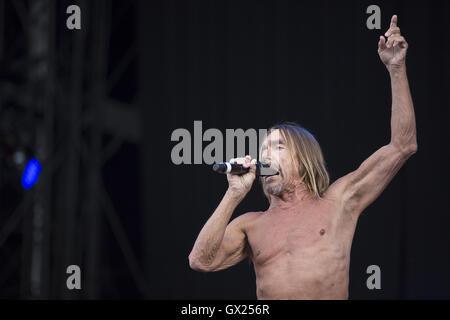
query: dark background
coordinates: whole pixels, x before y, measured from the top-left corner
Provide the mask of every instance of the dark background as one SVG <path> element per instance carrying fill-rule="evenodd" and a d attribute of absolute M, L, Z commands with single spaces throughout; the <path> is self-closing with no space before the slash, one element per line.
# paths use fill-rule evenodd
<path fill-rule="evenodd" d="M 232 268 L 215 273 L 198 273 L 189 268 L 188 255 L 200 230 L 218 204 L 227 187 L 225 177 L 214 175 L 208 165 L 173 165 L 170 156 L 172 148 L 171 133 L 178 128 L 185 128 L 193 134 L 194 120 L 202 121 L 203 129 L 266 128 L 281 120 L 296 121 L 312 132 L 321 144 L 332 181 L 356 169 L 363 160 L 389 141 L 391 97 L 389 75 L 377 55 L 378 37 L 387 30 L 392 14 L 399 15 L 399 25 L 410 46 L 407 61 L 409 79 L 415 105 L 419 151 L 406 164 L 384 192 L 360 217 L 352 248 L 350 275 L 350 299 L 450 299 L 450 214 L 447 203 L 449 170 L 448 164 L 450 61 L 450 5 L 448 1 L 195 1 L 89 1 L 13 0 L 0 2 L 0 115 L 1 119 L 0 220 L 0 298 L 17 299 L 144 299 L 256 299 L 253 266 L 245 261 Z M 13 160 L 17 152 L 40 159 L 43 169 L 39 182 L 27 192 L 19 184 L 24 164 Z M 232 216 L 267 208 L 267 202 L 257 184 Z M 82 31 L 68 31 L 65 25 L 66 7 L 77 3 L 82 9 Z M 78 264 L 82 271 L 82 291 L 69 291 L 66 287 L 66 266 Z M 381 290 L 366 289 L 366 268 L 373 263 L 381 268 Z M 368 30 L 366 8 L 373 3 L 381 8 L 382 30 Z"/>

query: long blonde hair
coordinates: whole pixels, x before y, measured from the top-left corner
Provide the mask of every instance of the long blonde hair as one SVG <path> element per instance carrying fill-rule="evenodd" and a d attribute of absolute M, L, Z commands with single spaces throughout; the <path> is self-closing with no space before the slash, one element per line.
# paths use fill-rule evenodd
<path fill-rule="evenodd" d="M 279 130 L 280 135 L 285 141 L 291 156 L 291 158 L 302 181 L 311 193 L 313 193 L 320 198 L 328 187 L 330 182 L 329 175 L 326 168 L 326 164 L 319 144 L 313 135 L 307 130 L 296 123 L 288 122 L 284 122 L 273 126 L 268 130 L 267 136 L 275 130 Z M 269 194 L 265 193 L 266 197 L 270 200 Z M 260 180 L 263 186 L 264 181 L 263 179 Z"/>

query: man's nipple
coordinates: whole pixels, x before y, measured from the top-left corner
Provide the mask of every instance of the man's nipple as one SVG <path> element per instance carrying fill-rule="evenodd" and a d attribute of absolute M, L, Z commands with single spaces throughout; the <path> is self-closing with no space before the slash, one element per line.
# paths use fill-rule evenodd
<path fill-rule="evenodd" d="M 322 237 L 325 233 L 325 229 L 321 229 L 319 233 L 320 233 L 320 234 Z"/>

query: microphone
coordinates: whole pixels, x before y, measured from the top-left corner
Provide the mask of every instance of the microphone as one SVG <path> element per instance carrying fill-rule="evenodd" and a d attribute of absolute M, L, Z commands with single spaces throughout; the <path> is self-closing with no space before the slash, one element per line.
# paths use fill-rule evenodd
<path fill-rule="evenodd" d="M 250 168 L 245 168 L 240 164 L 226 162 L 224 163 L 218 163 L 213 165 L 213 171 L 222 174 L 233 174 L 239 175 L 243 174 L 248 173 Z M 279 173 L 276 169 L 271 168 L 269 164 L 261 162 L 256 162 L 256 176 L 269 176 L 278 175 Z"/>

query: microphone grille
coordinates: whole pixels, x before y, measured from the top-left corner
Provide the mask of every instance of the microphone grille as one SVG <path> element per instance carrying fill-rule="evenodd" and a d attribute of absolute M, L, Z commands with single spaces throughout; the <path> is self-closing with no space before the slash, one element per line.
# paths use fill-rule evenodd
<path fill-rule="evenodd" d="M 225 173 L 227 170 L 227 166 L 223 163 L 217 163 L 219 164 L 214 164 L 213 167 L 213 171 L 214 171 L 218 173 Z"/>

